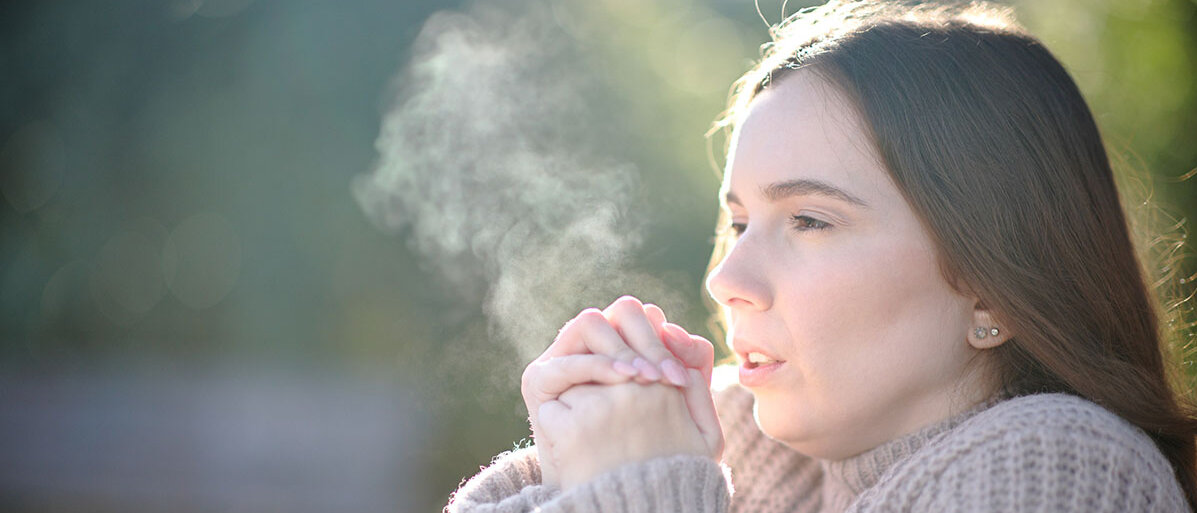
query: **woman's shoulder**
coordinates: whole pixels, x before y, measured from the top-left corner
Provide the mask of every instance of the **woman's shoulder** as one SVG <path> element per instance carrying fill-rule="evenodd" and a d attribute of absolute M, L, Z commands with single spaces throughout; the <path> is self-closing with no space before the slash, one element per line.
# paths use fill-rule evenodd
<path fill-rule="evenodd" d="M 901 470 L 890 474 L 886 494 L 907 495 L 907 499 L 928 508 L 999 510 L 1106 511 L 1190 511 L 1169 462 L 1146 433 L 1100 405 L 1078 397 L 1061 394 L 1038 394 L 1006 399 L 970 417 L 906 462 Z"/>
<path fill-rule="evenodd" d="M 1095 464 L 1102 468 L 1142 471 L 1171 476 L 1171 465 L 1149 436 L 1142 430 L 1111 411 L 1087 399 L 1067 394 L 1047 393 L 1021 396 L 1002 401 L 965 421 L 952 437 L 961 448 L 976 447 L 992 454 L 1010 454 L 1031 463 L 1033 458 L 1061 459 L 1056 468 L 1063 469 L 1071 466 Z"/>
<path fill-rule="evenodd" d="M 1015 397 L 997 403 L 962 423 L 953 436 L 966 444 L 973 438 L 984 439 L 992 443 L 998 440 L 1027 443 L 1037 441 L 1082 441 L 1085 445 L 1100 444 L 1111 450 L 1118 449 L 1139 453 L 1147 460 L 1163 460 L 1163 456 L 1146 433 L 1112 412 L 1089 400 L 1071 395 L 1056 393 L 1047 393 Z M 1055 446 L 1061 450 L 1071 450 L 1063 446 Z"/>
<path fill-rule="evenodd" d="M 948 447 L 988 460 L 1002 459 L 1006 465 L 1021 464 L 1034 467 L 1049 464 L 1043 472 L 1054 470 L 1067 473 L 1093 466 L 1111 471 L 1137 471 L 1172 476 L 1171 465 L 1147 434 L 1121 417 L 1093 402 L 1073 395 L 1051 393 L 1020 396 L 1002 401 L 968 419 L 947 437 Z"/>

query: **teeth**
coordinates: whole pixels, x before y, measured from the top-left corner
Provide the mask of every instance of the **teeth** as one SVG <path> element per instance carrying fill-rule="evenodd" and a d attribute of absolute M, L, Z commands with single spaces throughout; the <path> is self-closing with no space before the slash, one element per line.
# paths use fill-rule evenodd
<path fill-rule="evenodd" d="M 749 363 L 759 364 L 772 363 L 776 361 L 769 357 L 757 352 L 750 352 L 747 356 Z"/>

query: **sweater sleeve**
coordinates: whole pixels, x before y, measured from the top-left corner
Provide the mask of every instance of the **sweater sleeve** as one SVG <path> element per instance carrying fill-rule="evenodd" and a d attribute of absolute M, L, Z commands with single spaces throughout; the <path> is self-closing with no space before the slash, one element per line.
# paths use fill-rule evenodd
<path fill-rule="evenodd" d="M 735 382 L 735 368 L 716 368 L 713 390 L 716 407 L 725 436 L 724 465 L 701 457 L 680 455 L 624 465 L 564 493 L 555 488 L 542 485 L 535 446 L 502 454 L 494 459 L 491 465 L 466 482 L 451 498 L 445 513 L 507 513 L 538 512 L 609 513 L 689 512 L 732 513 L 812 512 L 820 507 L 821 468 L 815 460 L 800 454 L 765 436 L 756 425 L 753 415 L 753 396 Z M 734 496 L 731 482 L 737 483 Z"/>
<path fill-rule="evenodd" d="M 448 505 L 444 508 L 445 513 L 521 513 L 533 510 L 558 492 L 555 488 L 541 484 L 540 469 L 535 447 L 531 446 L 500 454 L 495 457 L 490 465 L 464 483 L 451 497 Z"/>
<path fill-rule="evenodd" d="M 490 465 L 464 483 L 451 497 L 444 513 L 519 513 L 535 511 L 546 513 L 559 512 L 592 513 L 641 513 L 673 511 L 724 513 L 728 511 L 731 492 L 727 467 L 707 458 L 683 455 L 659 458 L 624 465 L 563 493 L 559 489 L 541 484 L 540 468 L 535 446 L 531 446 L 497 455 Z"/>
<path fill-rule="evenodd" d="M 1088 513 L 1153 512 L 1190 512 L 1170 465 L 1147 435 L 1119 417 L 1083 399 L 1057 394 L 1047 394 L 1037 397 L 1011 400 L 969 420 L 960 435 L 946 439 L 938 449 L 921 458 L 913 458 L 895 471 L 907 477 L 863 494 L 853 511 L 1066 512 Z"/>
<path fill-rule="evenodd" d="M 702 513 L 723 513 L 727 511 L 730 497 L 725 468 L 710 459 L 687 455 L 657 458 L 622 466 L 563 493 L 555 488 L 541 484 L 535 446 L 498 455 L 491 465 L 469 480 L 454 494 L 445 509 L 445 513 L 520 513 L 534 511 L 546 513 L 564 512 L 583 513 L 645 513 L 682 511 Z"/>
<path fill-rule="evenodd" d="M 605 473 L 586 483 L 559 494 L 542 505 L 539 511 L 546 513 L 654 513 L 682 511 L 700 513 L 727 513 L 730 495 L 723 467 L 710 459 L 689 455 L 678 455 L 625 465 Z"/>

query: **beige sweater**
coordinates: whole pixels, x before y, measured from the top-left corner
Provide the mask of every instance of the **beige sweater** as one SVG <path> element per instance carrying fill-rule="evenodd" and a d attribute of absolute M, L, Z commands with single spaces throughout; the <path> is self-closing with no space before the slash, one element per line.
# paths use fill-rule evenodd
<path fill-rule="evenodd" d="M 445 509 L 449 513 L 575 512 L 580 513 L 642 512 L 781 513 L 856 512 L 1190 512 L 1170 464 L 1145 433 L 1098 405 L 1073 396 L 1046 394 L 1021 397 L 979 407 L 844 461 L 820 461 L 803 455 L 763 435 L 752 418 L 752 395 L 736 385 L 716 392 L 716 403 L 726 439 L 724 466 L 694 456 L 675 456 L 626 465 L 564 493 L 541 484 L 535 448 L 525 448 L 498 455 L 490 466 L 461 486 Z"/>

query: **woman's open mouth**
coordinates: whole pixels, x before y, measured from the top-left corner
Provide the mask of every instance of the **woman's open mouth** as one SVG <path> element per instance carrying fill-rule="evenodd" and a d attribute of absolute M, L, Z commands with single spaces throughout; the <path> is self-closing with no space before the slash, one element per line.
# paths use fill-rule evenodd
<path fill-rule="evenodd" d="M 752 369 L 758 366 L 768 365 L 775 363 L 779 363 L 779 361 L 758 352 L 751 352 L 747 354 L 745 365 Z"/>
<path fill-rule="evenodd" d="M 749 352 L 743 359 L 739 371 L 739 380 L 742 385 L 750 388 L 763 385 L 771 374 L 783 365 L 785 361 L 775 360 L 763 354 L 756 352 Z"/>

